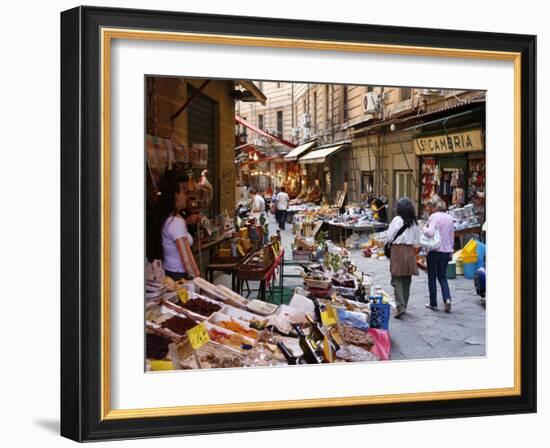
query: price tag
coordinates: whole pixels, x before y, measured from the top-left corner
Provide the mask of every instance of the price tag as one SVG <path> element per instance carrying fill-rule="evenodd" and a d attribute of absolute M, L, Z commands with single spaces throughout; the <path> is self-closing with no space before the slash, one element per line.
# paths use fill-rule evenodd
<path fill-rule="evenodd" d="M 330 303 L 328 303 L 327 306 L 326 310 L 327 314 L 327 320 L 328 324 L 326 325 L 333 325 L 337 323 L 337 314 L 334 309 Z"/>
<path fill-rule="evenodd" d="M 184 304 L 189 300 L 189 294 L 187 289 L 183 288 L 177 291 L 178 296 L 181 302 Z"/>
<path fill-rule="evenodd" d="M 151 360 L 149 361 L 151 368 L 152 371 L 161 371 L 174 370 L 174 367 L 172 361 L 162 360 Z"/>
<path fill-rule="evenodd" d="M 193 349 L 196 350 L 206 344 L 210 340 L 208 332 L 205 326 L 201 323 L 187 331 L 187 335 L 190 343 Z"/>
<path fill-rule="evenodd" d="M 323 310 L 325 311 L 321 311 L 321 320 L 323 325 L 327 327 L 332 325 L 336 324 L 336 320 L 330 315 L 328 310 Z"/>

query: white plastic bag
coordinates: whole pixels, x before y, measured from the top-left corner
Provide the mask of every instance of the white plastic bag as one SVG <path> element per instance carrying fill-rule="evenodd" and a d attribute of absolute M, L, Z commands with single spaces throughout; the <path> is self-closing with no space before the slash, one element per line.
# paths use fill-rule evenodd
<path fill-rule="evenodd" d="M 439 249 L 441 241 L 439 231 L 435 230 L 434 234 L 432 237 L 428 237 L 425 233 L 422 233 L 420 239 L 420 244 L 425 250 L 430 251 L 436 251 Z"/>

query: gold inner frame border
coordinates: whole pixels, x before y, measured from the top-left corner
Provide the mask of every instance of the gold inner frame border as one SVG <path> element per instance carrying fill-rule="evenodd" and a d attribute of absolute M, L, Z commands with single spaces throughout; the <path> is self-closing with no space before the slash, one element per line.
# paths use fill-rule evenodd
<path fill-rule="evenodd" d="M 106 420 L 194 415 L 218 413 L 244 412 L 392 403 L 417 402 L 425 401 L 512 396 L 521 395 L 521 238 L 521 53 L 463 49 L 329 41 L 190 33 L 166 32 L 133 29 L 101 28 L 101 222 L 101 354 L 101 420 Z M 110 61 L 110 49 L 112 39 L 178 42 L 220 45 L 231 45 L 371 53 L 402 55 L 446 57 L 514 61 L 514 208 L 515 212 L 514 237 L 514 386 L 507 388 L 379 395 L 293 400 L 236 403 L 224 404 L 126 409 L 110 409 L 110 402 L 110 305 Z"/>

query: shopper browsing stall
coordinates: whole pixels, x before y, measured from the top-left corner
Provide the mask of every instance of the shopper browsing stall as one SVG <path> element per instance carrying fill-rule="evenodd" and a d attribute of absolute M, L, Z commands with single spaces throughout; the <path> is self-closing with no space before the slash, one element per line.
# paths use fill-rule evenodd
<path fill-rule="evenodd" d="M 174 173 L 168 171 L 160 185 L 160 191 L 155 208 L 151 232 L 151 238 L 150 259 L 162 259 L 166 275 L 177 281 L 183 278 L 189 279 L 199 274 L 198 268 L 194 259 L 190 248 L 193 243 L 193 239 L 187 229 L 186 223 L 180 213 L 187 205 L 186 179 L 178 176 Z"/>
<path fill-rule="evenodd" d="M 437 310 L 437 293 L 436 278 L 439 283 L 442 291 L 442 297 L 446 312 L 450 312 L 451 308 L 451 296 L 446 274 L 447 270 L 447 266 L 451 258 L 454 248 L 454 224 L 452 219 L 446 212 L 446 204 L 439 196 L 435 195 L 427 202 L 427 210 L 430 216 L 426 225 L 422 232 L 429 238 L 436 238 L 436 232 L 440 240 L 438 249 L 433 249 L 428 252 L 427 261 L 429 296 L 430 300 L 426 307 L 433 310 Z"/>
<path fill-rule="evenodd" d="M 385 223 L 387 222 L 387 210 L 386 212 L 387 204 L 387 198 L 383 196 L 372 199 L 371 204 L 371 211 L 372 209 L 374 220 Z"/>
<path fill-rule="evenodd" d="M 251 188 L 249 192 L 249 196 L 252 201 L 251 214 L 251 218 L 255 218 L 259 222 L 261 216 L 265 216 L 266 207 L 264 198 L 261 196 L 255 188 Z"/>
<path fill-rule="evenodd" d="M 275 215 L 277 221 L 278 223 L 277 216 L 278 216 L 277 211 L 277 206 L 276 202 L 278 193 L 280 192 L 280 188 L 278 187 L 276 187 L 270 199 L 271 201 L 271 206 L 270 210 L 273 215 Z"/>
<path fill-rule="evenodd" d="M 418 246 L 420 238 L 420 228 L 417 223 L 415 207 L 409 198 L 403 197 L 398 200 L 395 205 L 395 210 L 396 216 L 391 222 L 387 232 L 387 237 L 386 242 L 391 245 L 390 267 L 391 277 L 391 283 L 394 289 L 397 310 L 394 317 L 399 319 L 406 311 L 410 294 L 410 287 L 413 274 L 418 276 L 418 271 L 416 263 L 416 247 Z"/>

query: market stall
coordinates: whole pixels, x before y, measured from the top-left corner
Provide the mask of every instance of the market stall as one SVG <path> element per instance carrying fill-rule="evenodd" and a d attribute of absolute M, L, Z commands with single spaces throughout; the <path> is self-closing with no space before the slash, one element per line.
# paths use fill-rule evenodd
<path fill-rule="evenodd" d="M 169 370 L 264 366 L 376 361 L 389 359 L 390 342 L 388 329 L 389 305 L 383 296 L 370 297 L 365 287 L 369 282 L 350 277 L 353 267 L 342 259 L 342 265 L 334 272 L 334 258 L 322 268 L 311 265 L 305 278 L 306 288 L 297 288 L 289 303 L 277 305 L 257 300 L 249 300 L 221 284 L 216 285 L 198 277 L 191 282 L 169 283 L 160 280 L 151 272 L 146 284 L 149 295 L 146 302 L 146 370 Z M 311 292 L 319 285 L 314 280 L 321 274 L 331 276 L 333 282 L 347 286 L 331 286 L 334 290 L 333 296 L 322 298 Z M 352 279 L 359 292 L 358 296 L 346 298 L 338 293 L 338 288 L 350 289 Z"/>

